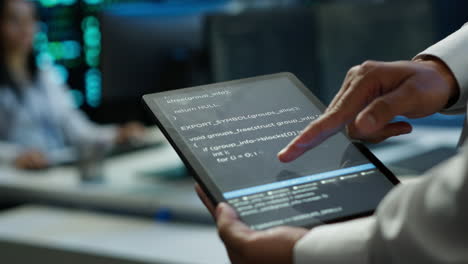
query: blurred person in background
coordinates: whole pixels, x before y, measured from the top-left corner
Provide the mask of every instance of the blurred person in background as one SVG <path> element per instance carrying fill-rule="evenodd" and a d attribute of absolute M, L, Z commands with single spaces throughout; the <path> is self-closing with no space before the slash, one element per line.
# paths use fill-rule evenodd
<path fill-rule="evenodd" d="M 0 0 L 0 163 L 8 163 L 22 169 L 40 169 L 53 165 L 55 159 L 60 158 L 61 153 L 73 146 L 88 144 L 98 144 L 109 148 L 116 144 L 124 144 L 143 135 L 144 127 L 135 121 L 119 127 L 115 126 L 101 126 L 90 121 L 83 112 L 75 108 L 67 88 L 52 66 L 39 69 L 36 64 L 33 49 L 33 41 L 36 31 L 36 10 L 34 4 L 26 0 Z"/>

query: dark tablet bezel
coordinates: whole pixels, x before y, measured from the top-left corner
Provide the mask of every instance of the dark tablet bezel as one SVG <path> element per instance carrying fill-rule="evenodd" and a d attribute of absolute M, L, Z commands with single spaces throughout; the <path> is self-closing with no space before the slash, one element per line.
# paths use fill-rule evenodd
<path fill-rule="evenodd" d="M 195 179 L 200 185 L 214 205 L 226 201 L 219 189 L 208 174 L 201 161 L 188 148 L 186 143 L 176 129 L 172 125 L 168 117 L 164 115 L 162 110 L 154 101 L 155 97 L 160 98 L 167 96 L 179 95 L 187 92 L 202 91 L 206 91 L 212 89 L 218 89 L 222 86 L 238 85 L 265 80 L 281 78 L 285 77 L 292 81 L 299 90 L 323 113 L 326 108 L 319 99 L 313 95 L 311 91 L 304 86 L 300 80 L 291 73 L 286 72 L 274 74 L 219 83 L 175 90 L 145 95 L 143 97 L 146 106 L 154 115 L 156 123 L 177 153 L 185 165 L 190 171 Z M 387 168 L 361 143 L 352 141 L 357 148 L 392 184 L 396 185 L 400 182 L 391 171 Z M 373 214 L 374 210 L 325 221 L 323 223 L 333 223 L 356 218 Z M 318 224 L 314 223 L 307 227 L 311 227 Z M 187 151 L 182 150 L 187 148 Z"/>

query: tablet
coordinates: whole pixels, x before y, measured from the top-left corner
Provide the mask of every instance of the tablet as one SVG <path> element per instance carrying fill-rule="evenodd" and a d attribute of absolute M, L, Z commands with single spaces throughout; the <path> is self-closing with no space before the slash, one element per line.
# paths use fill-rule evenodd
<path fill-rule="evenodd" d="M 270 75 L 146 95 L 142 98 L 156 118 L 158 125 L 201 186 L 215 204 L 224 201 L 230 204 L 237 212 L 241 220 L 257 231 L 281 225 L 311 227 L 325 223 L 330 223 L 372 214 L 381 200 L 398 182 L 394 175 L 362 145 L 351 142 L 343 132 L 338 133 L 292 162 L 281 163 L 276 154 L 304 129 L 311 122 L 319 117 L 326 108 L 291 72 Z"/>

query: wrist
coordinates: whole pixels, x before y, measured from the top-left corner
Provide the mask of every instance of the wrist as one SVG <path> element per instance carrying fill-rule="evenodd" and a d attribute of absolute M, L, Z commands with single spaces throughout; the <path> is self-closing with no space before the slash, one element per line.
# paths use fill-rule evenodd
<path fill-rule="evenodd" d="M 453 73 L 449 67 L 440 59 L 434 56 L 427 55 L 418 58 L 414 60 L 415 62 L 422 63 L 429 66 L 437 71 L 444 80 L 446 81 L 448 89 L 448 99 L 445 108 L 447 108 L 455 104 L 458 100 L 460 93 L 460 88 L 458 87 L 458 83 Z"/>

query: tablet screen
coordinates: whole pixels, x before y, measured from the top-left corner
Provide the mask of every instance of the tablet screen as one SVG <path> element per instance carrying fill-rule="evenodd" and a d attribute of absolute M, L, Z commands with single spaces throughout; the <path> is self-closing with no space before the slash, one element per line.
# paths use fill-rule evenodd
<path fill-rule="evenodd" d="M 183 159 L 193 168 L 199 179 L 217 201 L 226 201 L 235 208 L 242 220 L 254 229 L 260 230 L 280 225 L 309 226 L 368 213 L 373 211 L 381 200 L 394 184 L 382 171 L 380 166 L 366 156 L 341 132 L 337 134 L 291 163 L 283 163 L 278 160 L 277 153 L 295 137 L 311 122 L 319 117 L 325 108 L 292 74 L 278 74 L 268 76 L 206 86 L 184 89 L 145 96 L 145 100 Z"/>

